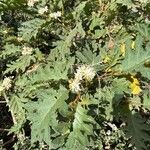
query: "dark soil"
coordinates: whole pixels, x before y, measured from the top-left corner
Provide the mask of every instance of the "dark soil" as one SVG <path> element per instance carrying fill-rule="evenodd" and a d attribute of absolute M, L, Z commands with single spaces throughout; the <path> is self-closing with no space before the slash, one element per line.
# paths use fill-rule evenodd
<path fill-rule="evenodd" d="M 8 134 L 8 129 L 10 129 L 10 128 L 13 124 L 12 118 L 7 106 L 5 105 L 7 104 L 1 101 L 0 102 L 0 142 L 1 140 L 0 144 L 0 148 L 8 150 L 12 150 L 12 147 L 15 141 L 15 138 L 13 134 Z"/>

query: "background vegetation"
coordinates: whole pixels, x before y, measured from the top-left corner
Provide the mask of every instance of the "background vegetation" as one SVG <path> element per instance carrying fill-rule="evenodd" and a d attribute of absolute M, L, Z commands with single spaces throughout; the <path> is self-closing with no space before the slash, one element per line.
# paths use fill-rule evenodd
<path fill-rule="evenodd" d="M 150 122 L 149 118 L 150 102 L 150 0 L 1 0 L 0 4 L 0 102 L 1 119 L 0 126 L 0 145 L 1 149 L 32 150 L 89 150 L 146 150 L 150 149 Z"/>

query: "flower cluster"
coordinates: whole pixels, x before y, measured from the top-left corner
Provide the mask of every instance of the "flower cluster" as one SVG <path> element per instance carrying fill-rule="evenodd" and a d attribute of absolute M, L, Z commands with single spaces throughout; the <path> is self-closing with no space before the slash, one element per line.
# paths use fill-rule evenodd
<path fill-rule="evenodd" d="M 9 90 L 11 86 L 11 81 L 12 83 L 11 78 L 7 77 L 3 80 L 1 87 L 0 85 L 0 92 L 6 89 L 7 90 Z"/>
<path fill-rule="evenodd" d="M 22 55 L 28 55 L 32 54 L 33 49 L 29 47 L 25 46 L 24 46 L 22 50 Z"/>
<path fill-rule="evenodd" d="M 43 14 L 48 11 L 48 7 L 46 5 L 44 8 L 40 8 L 38 11 L 38 13 L 42 15 Z"/>
<path fill-rule="evenodd" d="M 96 73 L 93 67 L 86 65 L 81 65 L 83 66 L 79 66 L 77 69 L 77 71 L 76 71 L 74 80 L 70 81 L 69 87 L 71 90 L 71 91 L 76 93 L 82 90 L 81 85 L 81 81 L 84 79 L 88 81 L 92 81 L 92 80 L 94 77 Z"/>
<path fill-rule="evenodd" d="M 40 0 L 28 0 L 27 5 L 31 7 L 33 7 L 35 3 L 39 1 Z"/>
<path fill-rule="evenodd" d="M 79 78 L 81 81 L 83 77 L 85 79 L 88 81 L 91 81 L 94 77 L 96 73 L 93 67 L 84 65 L 83 65 L 79 67 L 78 66 L 77 72 L 75 74 L 75 78 Z"/>
<path fill-rule="evenodd" d="M 52 18 L 57 19 L 58 17 L 62 17 L 60 16 L 62 15 L 60 11 L 56 11 L 58 12 L 51 13 L 50 16 Z"/>

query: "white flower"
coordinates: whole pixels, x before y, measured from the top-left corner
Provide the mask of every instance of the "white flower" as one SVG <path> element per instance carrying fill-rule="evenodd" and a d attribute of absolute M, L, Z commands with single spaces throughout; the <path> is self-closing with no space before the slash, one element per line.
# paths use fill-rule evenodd
<path fill-rule="evenodd" d="M 93 67 L 86 65 L 81 65 L 83 66 L 79 66 L 77 69 L 77 71 L 76 71 L 74 80 L 70 81 L 69 87 L 71 90 L 71 91 L 76 93 L 82 90 L 81 87 L 81 82 L 84 78 L 85 79 L 89 81 L 91 81 L 94 77 L 96 73 Z"/>
<path fill-rule="evenodd" d="M 32 54 L 32 50 L 33 52 L 32 48 L 24 46 L 22 51 L 22 55 L 28 55 Z"/>
<path fill-rule="evenodd" d="M 1 90 L 3 89 L 7 89 L 8 90 L 11 86 L 11 82 L 12 82 L 10 78 L 9 77 L 5 77 L 7 78 L 4 78 L 2 85 Z M 2 87 L 3 87 L 3 88 L 2 89 Z"/>
<path fill-rule="evenodd" d="M 33 7 L 35 3 L 39 1 L 40 0 L 28 0 L 27 5 L 31 7 Z"/>
<path fill-rule="evenodd" d="M 80 83 L 81 84 L 78 79 L 77 81 L 76 79 L 72 81 L 70 81 L 69 88 L 70 88 L 72 92 L 76 93 L 80 91 L 81 91 Z"/>
<path fill-rule="evenodd" d="M 59 17 L 61 17 L 61 12 L 59 11 L 52 13 L 50 15 L 51 18 L 55 18 L 56 19 Z"/>
<path fill-rule="evenodd" d="M 96 73 L 94 69 L 95 68 L 93 68 L 89 66 L 88 65 L 84 72 L 84 78 L 88 80 L 89 81 L 91 81 L 94 77 Z"/>
<path fill-rule="evenodd" d="M 40 8 L 38 11 L 38 13 L 42 15 L 43 14 L 48 11 L 48 7 L 46 5 L 44 8 Z"/>
<path fill-rule="evenodd" d="M 93 79 L 96 73 L 93 67 L 85 65 L 81 65 L 83 66 L 79 66 L 75 75 L 75 78 L 78 78 L 76 77 L 81 78 L 82 77 L 87 80 L 90 81 Z"/>

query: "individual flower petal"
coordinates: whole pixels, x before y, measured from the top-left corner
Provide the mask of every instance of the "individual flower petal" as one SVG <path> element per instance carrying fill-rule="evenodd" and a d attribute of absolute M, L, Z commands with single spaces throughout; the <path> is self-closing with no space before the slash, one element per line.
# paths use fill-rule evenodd
<path fill-rule="evenodd" d="M 137 95 L 138 94 L 142 91 L 140 87 L 140 83 L 139 83 L 138 79 L 132 76 L 131 77 L 132 81 L 130 85 L 130 88 L 132 92 L 132 94 Z"/>
<path fill-rule="evenodd" d="M 122 54 L 122 56 L 125 56 L 126 47 L 125 43 L 122 43 L 120 49 L 120 50 Z"/>
<path fill-rule="evenodd" d="M 130 87 L 132 91 L 132 94 L 135 95 L 139 94 L 142 90 L 141 89 L 139 86 L 140 85 L 132 84 Z"/>
<path fill-rule="evenodd" d="M 133 41 L 131 45 L 131 48 L 134 49 L 135 47 L 135 41 Z"/>

